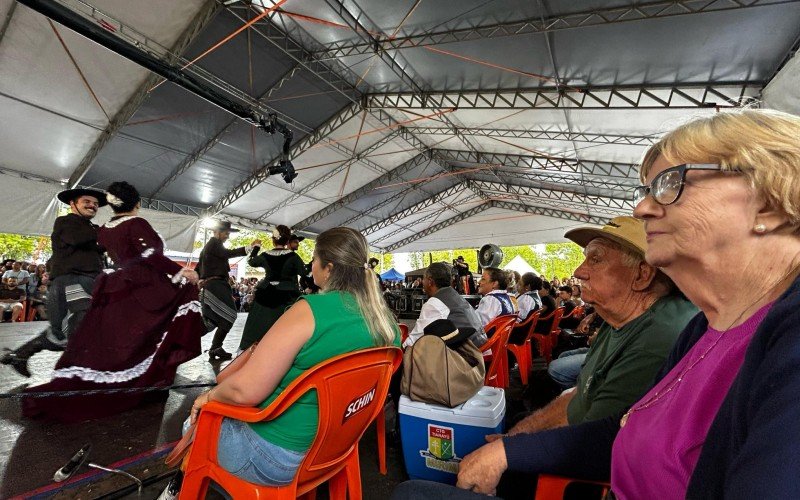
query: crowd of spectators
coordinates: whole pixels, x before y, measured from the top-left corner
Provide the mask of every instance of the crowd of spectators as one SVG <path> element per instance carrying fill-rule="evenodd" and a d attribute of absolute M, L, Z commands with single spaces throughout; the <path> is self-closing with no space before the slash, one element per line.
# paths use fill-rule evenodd
<path fill-rule="evenodd" d="M 2 309 L 2 321 L 47 320 L 46 302 L 47 286 L 49 279 L 45 264 L 39 264 L 11 259 L 5 259 L 0 266 L 0 274 L 2 281 L 0 288 L 0 309 Z"/>

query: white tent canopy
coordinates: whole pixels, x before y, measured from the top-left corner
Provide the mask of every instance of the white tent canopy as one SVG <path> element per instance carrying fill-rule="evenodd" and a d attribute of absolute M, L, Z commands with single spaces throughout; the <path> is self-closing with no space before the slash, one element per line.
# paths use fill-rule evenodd
<path fill-rule="evenodd" d="M 564 231 L 577 225 L 598 224 L 632 209 L 631 188 L 638 183 L 635 164 L 652 141 L 689 118 L 763 99 L 765 106 L 800 113 L 800 63 L 795 55 L 800 41 L 800 2 L 594 1 L 590 2 L 462 1 L 412 2 L 306 0 L 264 17 L 224 43 L 219 44 L 272 2 L 190 0 L 184 2 L 101 0 L 51 3 L 99 25 L 129 47 L 144 47 L 161 63 L 199 75 L 205 84 L 238 103 L 256 103 L 260 112 L 273 113 L 294 132 L 290 157 L 299 175 L 290 185 L 267 171 L 280 160 L 281 137 L 272 136 L 134 63 L 13 0 L 0 1 L 0 119 L 6 126 L 0 136 L 0 169 L 49 182 L 13 180 L 0 188 L 16 204 L 23 190 L 25 211 L 0 206 L 0 231 L 47 235 L 57 208 L 52 195 L 64 186 L 91 185 L 102 188 L 119 179 L 134 183 L 145 197 L 144 207 L 170 216 L 144 211 L 174 250 L 188 248 L 191 220 L 213 215 L 253 229 L 283 223 L 310 236 L 340 224 L 360 229 L 376 251 L 395 252 L 563 241 Z"/>
<path fill-rule="evenodd" d="M 540 276 L 543 274 L 537 270 L 530 265 L 521 255 L 516 255 L 505 267 L 504 265 L 503 269 L 508 270 L 512 270 L 517 272 L 521 275 L 531 272 L 537 274 L 535 275 Z"/>

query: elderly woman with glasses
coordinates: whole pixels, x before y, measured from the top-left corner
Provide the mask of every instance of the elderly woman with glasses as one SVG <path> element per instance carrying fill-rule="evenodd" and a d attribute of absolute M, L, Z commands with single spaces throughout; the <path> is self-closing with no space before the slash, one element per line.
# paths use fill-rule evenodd
<path fill-rule="evenodd" d="M 664 498 L 800 498 L 800 403 L 800 210 L 800 118 L 771 110 L 737 110 L 697 119 L 666 135 L 646 153 L 640 174 L 645 185 L 637 189 L 636 217 L 644 220 L 648 241 L 647 262 L 662 269 L 701 311 L 685 328 L 650 391 L 622 415 L 575 426 L 532 434 L 510 436 L 487 445 L 464 458 L 459 467 L 458 486 L 472 491 L 449 497 L 436 491 L 439 498 L 473 498 L 478 493 L 492 493 L 504 471 L 559 474 L 583 479 L 610 480 L 613 493 L 619 499 Z M 422 491 L 419 486 L 399 490 L 395 498 L 408 498 Z"/>

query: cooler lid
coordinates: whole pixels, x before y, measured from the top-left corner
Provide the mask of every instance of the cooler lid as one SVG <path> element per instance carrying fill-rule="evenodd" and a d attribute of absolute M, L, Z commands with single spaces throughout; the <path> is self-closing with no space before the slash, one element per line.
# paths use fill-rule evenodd
<path fill-rule="evenodd" d="M 464 403 L 454 408 L 450 408 L 440 405 L 414 401 L 404 395 L 400 397 L 399 408 L 399 414 L 418 417 L 431 420 L 469 425 L 478 425 L 484 427 L 495 427 L 505 414 L 505 395 L 502 389 L 491 387 L 483 387 L 474 396 Z"/>

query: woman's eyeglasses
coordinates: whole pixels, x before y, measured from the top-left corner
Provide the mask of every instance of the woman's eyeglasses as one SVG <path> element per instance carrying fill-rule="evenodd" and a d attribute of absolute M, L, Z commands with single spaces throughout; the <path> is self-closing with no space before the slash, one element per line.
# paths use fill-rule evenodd
<path fill-rule="evenodd" d="M 639 186 L 634 189 L 634 205 L 638 205 L 649 193 L 659 205 L 669 205 L 675 203 L 681 196 L 685 183 L 686 172 L 691 170 L 712 171 L 722 171 L 722 167 L 718 164 L 681 164 L 667 169 L 658 174 L 651 182 L 649 186 L 645 185 Z"/>

